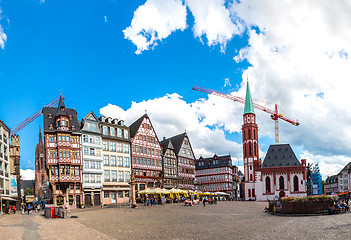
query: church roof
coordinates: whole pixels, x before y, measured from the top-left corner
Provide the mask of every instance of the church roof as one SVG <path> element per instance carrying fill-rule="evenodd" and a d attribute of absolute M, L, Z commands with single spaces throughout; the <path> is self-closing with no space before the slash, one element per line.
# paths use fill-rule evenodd
<path fill-rule="evenodd" d="M 246 96 L 245 101 L 244 114 L 251 113 L 255 114 L 252 100 L 251 95 L 250 89 L 249 86 L 249 82 L 247 82 Z"/>
<path fill-rule="evenodd" d="M 270 145 L 262 165 L 263 168 L 270 167 L 288 167 L 301 166 L 301 165 L 291 147 L 289 144 L 280 144 L 276 145 Z"/>

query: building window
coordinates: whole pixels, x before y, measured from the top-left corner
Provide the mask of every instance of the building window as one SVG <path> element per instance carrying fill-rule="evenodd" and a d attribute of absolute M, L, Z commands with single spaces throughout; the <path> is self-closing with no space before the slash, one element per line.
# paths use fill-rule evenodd
<path fill-rule="evenodd" d="M 110 142 L 110 151 L 111 151 L 115 152 L 116 150 L 116 143 L 114 142 Z"/>
<path fill-rule="evenodd" d="M 253 181 L 253 177 L 251 173 L 250 176 L 250 181 Z"/>
<path fill-rule="evenodd" d="M 84 135 L 83 137 L 83 141 L 87 143 L 88 143 L 89 139 L 88 141 L 88 135 Z"/>
<path fill-rule="evenodd" d="M 299 191 L 299 187 L 298 184 L 299 180 L 298 182 L 298 178 L 295 174 L 294 179 L 294 190 L 295 192 Z"/>
<path fill-rule="evenodd" d="M 123 198 L 123 191 L 118 191 L 118 198 Z"/>
<path fill-rule="evenodd" d="M 115 136 L 115 128 L 111 127 L 110 130 L 110 134 L 111 136 Z"/>
<path fill-rule="evenodd" d="M 118 171 L 118 176 L 119 182 L 123 182 L 124 180 L 123 175 L 123 171 Z"/>
<path fill-rule="evenodd" d="M 112 182 L 117 182 L 117 171 L 111 171 L 111 174 Z"/>
<path fill-rule="evenodd" d="M 109 182 L 110 180 L 110 171 L 109 170 L 105 170 L 104 173 L 104 180 L 105 182 Z"/>
<path fill-rule="evenodd" d="M 106 135 L 108 134 L 107 127 L 108 126 L 103 126 L 103 134 Z"/>
<path fill-rule="evenodd" d="M 130 180 L 130 172 L 125 172 L 125 182 L 129 182 Z"/>
<path fill-rule="evenodd" d="M 123 152 L 123 150 L 122 143 L 117 143 L 117 151 L 119 152 Z"/>
<path fill-rule="evenodd" d="M 129 144 L 124 144 L 124 153 L 129 153 Z"/>
<path fill-rule="evenodd" d="M 104 166 L 109 166 L 109 156 L 108 155 L 104 155 Z"/>
<path fill-rule="evenodd" d="M 118 137 L 122 137 L 122 130 L 118 128 L 117 131 L 117 135 Z"/>
<path fill-rule="evenodd" d="M 103 149 L 104 151 L 108 151 L 109 149 L 109 145 L 108 141 L 103 141 Z"/>
<path fill-rule="evenodd" d="M 116 156 L 111 156 L 111 166 L 116 166 Z"/>
<path fill-rule="evenodd" d="M 267 176 L 265 180 L 266 186 L 266 193 L 270 193 L 271 191 L 271 187 L 270 178 Z"/>
<path fill-rule="evenodd" d="M 279 181 L 279 189 L 282 190 L 284 189 L 284 177 L 282 176 L 280 176 Z"/>
<path fill-rule="evenodd" d="M 123 157 L 118 157 L 118 167 L 123 167 Z"/>
<path fill-rule="evenodd" d="M 248 189 L 248 197 L 251 198 L 251 189 Z"/>
<path fill-rule="evenodd" d="M 124 130 L 124 138 L 128 139 L 128 131 L 126 130 Z"/>
<path fill-rule="evenodd" d="M 110 196 L 109 191 L 104 191 L 104 198 L 107 198 L 107 200 Z"/>
<path fill-rule="evenodd" d="M 123 166 L 127 167 L 130 167 L 130 158 L 129 157 L 125 157 L 124 159 L 125 161 L 125 165 Z M 135 158 L 134 159 L 135 161 Z"/>

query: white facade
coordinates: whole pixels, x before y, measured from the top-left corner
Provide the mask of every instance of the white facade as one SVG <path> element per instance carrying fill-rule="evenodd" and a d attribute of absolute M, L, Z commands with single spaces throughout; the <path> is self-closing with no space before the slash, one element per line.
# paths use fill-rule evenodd
<path fill-rule="evenodd" d="M 82 133 L 81 137 L 82 149 L 82 158 L 83 166 L 82 177 L 82 181 L 84 192 L 84 202 L 87 207 L 95 205 L 100 205 L 102 200 L 102 196 L 101 192 L 102 188 L 102 177 L 103 171 L 102 167 L 103 163 L 102 152 L 102 140 L 101 133 L 99 125 L 99 120 L 92 111 L 87 116 L 83 118 L 81 131 Z"/>
<path fill-rule="evenodd" d="M 272 171 L 272 173 L 264 174 L 260 171 L 256 171 L 256 178 L 257 180 L 255 184 L 256 198 L 257 201 L 261 201 L 272 200 L 280 196 L 281 191 L 284 191 L 285 196 L 294 197 L 302 197 L 306 196 L 306 181 L 302 179 L 304 177 L 302 172 L 290 172 L 280 173 Z M 294 181 L 295 176 L 297 179 L 297 188 L 295 188 Z M 283 179 L 283 188 L 280 188 L 280 179 Z M 270 185 L 269 187 L 265 184 L 269 182 L 266 181 L 267 176 L 270 180 L 269 183 Z M 273 182 L 275 178 L 275 183 Z M 267 191 L 270 189 L 269 193 Z"/>
<path fill-rule="evenodd" d="M 10 150 L 9 146 L 9 141 L 10 131 L 5 124 L 1 121 L 0 122 L 0 197 L 10 197 L 11 192 L 10 189 L 10 165 L 9 150 Z"/>

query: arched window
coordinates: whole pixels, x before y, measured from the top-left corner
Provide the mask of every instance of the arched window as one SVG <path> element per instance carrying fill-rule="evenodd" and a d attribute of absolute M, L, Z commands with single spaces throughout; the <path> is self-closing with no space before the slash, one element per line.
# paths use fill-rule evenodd
<path fill-rule="evenodd" d="M 270 193 L 271 191 L 270 180 L 271 179 L 267 176 L 265 180 L 266 186 L 266 193 Z"/>
<path fill-rule="evenodd" d="M 282 176 L 280 176 L 279 181 L 279 188 L 280 190 L 284 189 L 284 177 Z"/>
<path fill-rule="evenodd" d="M 244 155 L 246 155 L 246 144 L 244 144 Z"/>
<path fill-rule="evenodd" d="M 252 130 L 248 129 L 248 139 L 251 139 L 251 131 Z"/>
<path fill-rule="evenodd" d="M 250 142 L 249 147 L 249 156 L 252 156 L 252 144 Z"/>
<path fill-rule="evenodd" d="M 254 146 L 254 156 L 257 156 L 257 143 L 255 143 Z"/>
<path fill-rule="evenodd" d="M 251 189 L 248 189 L 248 197 L 251 198 Z"/>
<path fill-rule="evenodd" d="M 253 177 L 251 173 L 250 175 L 250 181 L 254 180 L 253 179 Z"/>
<path fill-rule="evenodd" d="M 252 192 L 252 197 L 255 197 L 255 189 L 253 187 Z"/>
<path fill-rule="evenodd" d="M 294 190 L 295 192 L 299 191 L 299 187 L 298 184 L 299 180 L 298 182 L 298 178 L 295 174 L 294 179 Z"/>

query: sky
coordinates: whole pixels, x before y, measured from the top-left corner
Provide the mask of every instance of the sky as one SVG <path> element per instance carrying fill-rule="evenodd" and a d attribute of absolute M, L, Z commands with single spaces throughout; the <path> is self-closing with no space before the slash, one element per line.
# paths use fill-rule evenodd
<path fill-rule="evenodd" d="M 348 1 L 332 2 L 324 0 L 301 1 L 246 0 L 238 1 L 212 0 L 74 0 L 0 0 L 0 81 L 1 85 L 0 118 L 11 128 L 24 120 L 58 97 L 62 92 L 67 107 L 76 108 L 79 120 L 92 110 L 99 116 L 103 115 L 123 119 L 130 124 L 147 111 L 160 139 L 187 131 L 196 157 L 230 153 L 235 164 L 242 168 L 242 139 L 241 132 L 243 104 L 192 90 L 193 84 L 241 97 L 245 96 L 246 82 L 248 78 L 254 102 L 272 109 L 278 104 L 280 113 L 293 120 L 299 119 L 300 126 L 295 126 L 283 121 L 279 121 L 280 143 L 290 143 L 298 159 L 306 159 L 311 163 L 318 163 L 323 177 L 337 173 L 350 161 L 351 145 L 351 129 L 350 88 L 351 62 L 348 54 L 351 50 L 351 20 L 349 16 L 351 5 Z M 43 119 L 39 117 L 19 132 L 21 144 L 21 169 L 34 169 L 34 153 Z M 268 114 L 255 109 L 259 128 L 260 155 L 263 160 L 269 145 L 274 144 L 274 123 Z M 33 176 L 33 170 L 22 171 L 25 177 Z"/>

